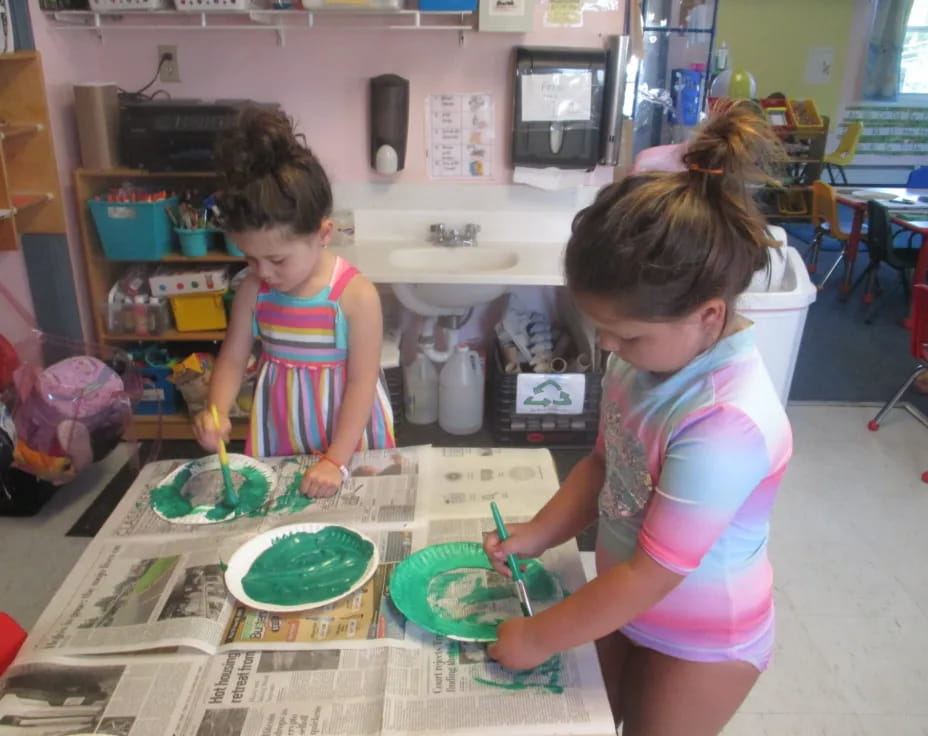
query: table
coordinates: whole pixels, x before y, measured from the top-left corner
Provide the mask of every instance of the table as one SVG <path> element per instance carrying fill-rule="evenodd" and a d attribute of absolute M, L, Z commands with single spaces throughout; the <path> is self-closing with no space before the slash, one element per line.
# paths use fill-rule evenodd
<path fill-rule="evenodd" d="M 487 499 L 495 499 L 506 518 L 518 522 L 542 505 L 559 485 L 551 454 L 544 450 L 440 448 L 422 447 L 357 453 L 351 462 L 353 476 L 337 495 L 282 514 L 278 502 L 298 493 L 299 480 L 314 458 L 268 458 L 275 480 L 265 515 L 241 517 L 229 523 L 199 526 L 167 523 L 150 510 L 149 494 L 181 460 L 148 464 L 80 559 L 40 618 L 10 670 L 6 690 L 0 693 L 0 734 L 18 733 L 23 726 L 40 726 L 36 734 L 91 732 L 144 736 L 151 734 L 261 733 L 282 734 L 340 733 L 349 736 L 426 736 L 443 731 L 484 736 L 612 736 L 615 731 L 593 644 L 569 650 L 529 673 L 513 673 L 488 660 L 483 644 L 451 641 L 428 633 L 405 619 L 391 603 L 388 582 L 397 564 L 418 549 L 444 542 L 477 541 L 494 528 Z M 243 542 L 282 526 L 301 522 L 344 524 L 368 535 L 380 552 L 380 565 L 362 589 L 324 608 L 277 615 L 246 608 L 227 595 L 222 566 Z M 575 542 L 548 550 L 540 557 L 561 590 L 575 590 L 586 580 Z M 444 599 L 466 606 L 470 592 Z"/>
<path fill-rule="evenodd" d="M 888 187 L 854 188 L 849 187 L 836 189 L 836 199 L 838 203 L 852 208 L 853 212 L 852 226 L 848 239 L 841 290 L 842 296 L 847 296 L 850 291 L 854 265 L 859 248 L 863 224 L 866 217 L 868 199 L 879 199 L 893 212 L 928 212 L 928 202 L 919 202 L 919 197 L 928 197 L 928 189 L 913 189 Z M 887 195 L 899 200 L 888 199 Z M 906 199 L 909 203 L 901 201 Z"/>

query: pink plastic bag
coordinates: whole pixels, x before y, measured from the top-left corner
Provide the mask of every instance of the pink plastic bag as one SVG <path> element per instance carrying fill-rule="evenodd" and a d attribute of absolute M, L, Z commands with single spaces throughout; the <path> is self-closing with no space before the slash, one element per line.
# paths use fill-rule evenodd
<path fill-rule="evenodd" d="M 108 454 L 124 436 L 141 390 L 140 380 L 129 358 L 109 355 L 107 362 L 85 354 L 56 358 L 69 351 L 58 345 L 51 351 L 45 343 L 41 359 L 25 360 L 14 372 L 15 394 L 13 416 L 16 432 L 14 465 L 24 471 L 55 484 L 62 484 L 71 480 L 86 466 Z M 89 346 L 74 346 L 70 350 L 85 349 Z"/>

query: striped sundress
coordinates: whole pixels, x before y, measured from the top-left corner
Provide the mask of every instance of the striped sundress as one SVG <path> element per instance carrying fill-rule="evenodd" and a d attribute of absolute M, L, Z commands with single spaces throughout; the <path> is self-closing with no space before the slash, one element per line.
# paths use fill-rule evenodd
<path fill-rule="evenodd" d="M 255 335 L 262 341 L 262 352 L 251 417 L 250 431 L 246 443 L 246 454 L 259 457 L 296 455 L 327 451 L 335 430 L 346 383 L 348 348 L 348 325 L 339 304 L 339 299 L 347 285 L 359 271 L 341 258 L 337 258 L 329 285 L 313 297 L 292 297 L 262 285 L 257 296 L 254 321 Z M 395 447 L 391 403 L 382 379 L 377 385 L 370 420 L 357 445 L 357 450 Z"/>

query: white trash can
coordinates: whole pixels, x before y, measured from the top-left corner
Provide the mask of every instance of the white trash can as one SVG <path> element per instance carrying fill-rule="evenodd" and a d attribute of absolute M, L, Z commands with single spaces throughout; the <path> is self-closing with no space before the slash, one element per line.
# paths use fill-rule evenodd
<path fill-rule="evenodd" d="M 771 280 L 756 278 L 747 291 L 740 296 L 736 303 L 737 311 L 754 322 L 758 347 L 767 369 L 784 405 L 788 398 L 806 318 L 810 304 L 815 301 L 817 290 L 811 281 L 804 260 L 795 248 L 783 245 L 784 252 L 771 269 Z"/>

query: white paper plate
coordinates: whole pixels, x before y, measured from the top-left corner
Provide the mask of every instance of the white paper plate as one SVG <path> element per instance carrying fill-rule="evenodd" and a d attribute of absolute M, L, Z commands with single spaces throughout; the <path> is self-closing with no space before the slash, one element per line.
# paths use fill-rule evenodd
<path fill-rule="evenodd" d="M 341 525 L 318 523 L 299 523 L 279 527 L 260 534 L 244 544 L 235 551 L 229 560 L 225 574 L 226 587 L 235 598 L 245 605 L 258 610 L 283 613 L 302 611 L 323 607 L 341 599 L 357 590 L 371 578 L 379 565 L 379 551 L 373 540 L 357 530 Z M 371 544 L 373 551 L 370 560 L 362 573 L 341 592 L 327 599 L 294 605 L 280 605 L 254 600 L 244 590 L 242 581 L 256 559 L 276 541 L 286 536 L 301 532 L 315 534 L 329 527 L 340 528 L 356 535 Z"/>
<path fill-rule="evenodd" d="M 855 190 L 850 193 L 855 198 L 866 200 L 890 200 L 895 199 L 897 195 L 883 191 L 873 190 Z"/>
<path fill-rule="evenodd" d="M 261 474 L 267 482 L 267 491 L 262 504 L 255 508 L 242 507 L 220 518 L 210 518 L 212 512 L 222 499 L 221 473 L 218 455 L 212 455 L 191 461 L 177 468 L 163 479 L 156 488 L 168 487 L 182 481 L 183 475 L 190 475 L 181 489 L 182 495 L 189 498 L 188 494 L 183 494 L 183 488 L 191 488 L 191 482 L 198 476 L 207 472 L 213 473 L 218 483 L 215 489 L 215 498 L 196 498 L 192 511 L 182 516 L 168 516 L 154 503 L 150 502 L 151 508 L 158 516 L 172 523 L 189 524 L 209 524 L 226 522 L 254 513 L 269 503 L 277 482 L 277 475 L 271 467 L 248 456 L 237 454 L 228 454 L 229 465 L 234 479 L 237 469 L 251 469 Z M 213 496 L 210 489 L 209 496 Z"/>

